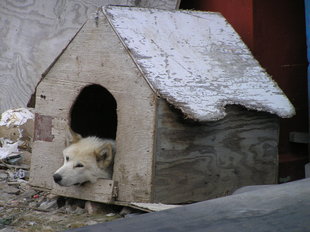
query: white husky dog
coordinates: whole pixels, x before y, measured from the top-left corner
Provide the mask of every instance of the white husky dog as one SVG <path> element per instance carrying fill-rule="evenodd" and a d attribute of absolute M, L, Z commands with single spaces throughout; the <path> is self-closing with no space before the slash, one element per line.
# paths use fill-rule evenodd
<path fill-rule="evenodd" d="M 69 186 L 82 184 L 88 182 L 95 183 L 98 178 L 112 179 L 112 175 L 113 163 L 115 151 L 115 141 L 110 139 L 103 139 L 93 136 L 83 138 L 78 134 L 72 131 L 71 132 L 71 137 L 69 146 L 65 148 L 63 152 L 64 162 L 63 166 L 58 169 L 53 175 L 54 181 L 58 184 L 62 186 Z"/>

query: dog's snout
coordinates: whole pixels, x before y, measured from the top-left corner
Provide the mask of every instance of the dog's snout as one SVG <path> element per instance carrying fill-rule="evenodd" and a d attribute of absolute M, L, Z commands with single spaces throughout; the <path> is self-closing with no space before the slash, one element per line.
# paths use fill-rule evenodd
<path fill-rule="evenodd" d="M 62 180 L 62 176 L 59 174 L 54 174 L 53 177 L 55 182 L 58 183 Z"/>

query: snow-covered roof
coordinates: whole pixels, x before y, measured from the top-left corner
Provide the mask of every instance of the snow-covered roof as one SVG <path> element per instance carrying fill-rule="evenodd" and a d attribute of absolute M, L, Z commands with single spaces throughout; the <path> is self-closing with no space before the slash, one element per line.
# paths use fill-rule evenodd
<path fill-rule="evenodd" d="M 210 12 L 184 11 L 169 11 L 153 9 L 109 6 L 102 9 L 105 15 L 123 43 L 128 49 L 133 59 L 144 74 L 145 78 L 156 93 L 182 111 L 187 117 L 202 121 L 208 121 L 219 120 L 225 116 L 225 105 L 232 104 L 238 104 L 254 110 L 270 112 L 284 118 L 293 116 L 295 112 L 294 108 L 283 92 L 254 58 L 239 36 L 221 14 Z"/>

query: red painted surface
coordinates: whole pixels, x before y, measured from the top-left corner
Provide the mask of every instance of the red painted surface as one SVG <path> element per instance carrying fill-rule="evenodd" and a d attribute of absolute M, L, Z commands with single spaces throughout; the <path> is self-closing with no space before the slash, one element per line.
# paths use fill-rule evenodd
<path fill-rule="evenodd" d="M 220 12 L 234 28 L 251 50 L 255 57 L 279 85 L 294 105 L 296 110 L 296 116 L 290 119 L 280 119 L 281 126 L 279 150 L 280 156 L 280 165 L 295 160 L 299 170 L 303 168 L 303 164 L 308 161 L 299 157 L 308 157 L 307 147 L 303 144 L 295 144 L 289 142 L 289 133 L 293 131 L 304 132 L 308 132 L 307 80 L 306 38 L 305 26 L 304 0 L 211 0 L 182 0 L 181 7 L 189 9 Z M 290 156 L 290 161 L 286 158 Z M 292 176 L 298 176 L 293 173 Z M 284 171 L 280 166 L 280 170 Z"/>
<path fill-rule="evenodd" d="M 205 10 L 210 11 L 220 12 L 234 28 L 239 34 L 251 50 L 253 47 L 253 10 L 252 12 L 253 6 L 253 0 L 208 0 L 206 1 L 197 1 L 200 3 L 196 6 L 201 10 Z"/>
<path fill-rule="evenodd" d="M 288 138 L 289 131 L 294 131 L 307 132 L 308 124 L 307 85 L 307 73 L 306 46 L 305 27 L 304 4 L 303 0 L 284 0 L 280 2 L 275 0 L 264 1 L 254 0 L 254 22 L 255 26 L 254 35 L 254 50 L 253 52 L 255 56 L 267 71 L 276 81 L 294 105 L 297 113 L 294 118 L 281 120 L 280 149 L 280 153 L 293 153 L 300 152 L 300 148 L 294 144 L 289 143 Z M 305 155 L 308 152 L 304 150 Z"/>

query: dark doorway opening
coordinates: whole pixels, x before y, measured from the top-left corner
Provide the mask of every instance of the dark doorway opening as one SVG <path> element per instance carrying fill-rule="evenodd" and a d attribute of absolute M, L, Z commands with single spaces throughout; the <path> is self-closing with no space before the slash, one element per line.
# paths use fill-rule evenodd
<path fill-rule="evenodd" d="M 105 88 L 100 85 L 94 84 L 83 88 L 73 104 L 70 111 L 70 126 L 73 131 L 80 134 L 83 137 L 92 136 L 96 136 L 102 138 L 116 139 L 117 123 L 117 103 L 115 99 L 111 93 Z"/>

